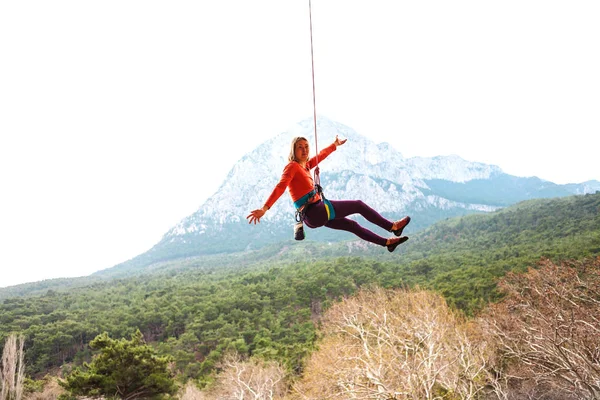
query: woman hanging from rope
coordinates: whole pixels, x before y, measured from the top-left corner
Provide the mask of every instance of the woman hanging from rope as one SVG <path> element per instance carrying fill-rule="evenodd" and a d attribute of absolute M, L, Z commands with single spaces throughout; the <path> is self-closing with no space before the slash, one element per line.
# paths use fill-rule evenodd
<path fill-rule="evenodd" d="M 384 218 L 376 211 L 360 200 L 329 201 L 320 194 L 320 185 L 314 185 L 310 172 L 321 161 L 331 154 L 339 146 L 343 145 L 348 139 L 341 140 L 336 136 L 335 141 L 329 146 L 320 151 L 317 157 L 309 158 L 309 142 L 303 137 L 297 137 L 293 139 L 288 159 L 289 163 L 285 167 L 281 178 L 262 208 L 251 211 L 247 218 L 249 222 L 256 224 L 288 188 L 298 214 L 300 222 L 304 222 L 310 228 L 325 226 L 329 228 L 348 231 L 353 233 L 362 239 L 386 247 L 392 253 L 398 245 L 408 240 L 408 236 L 401 236 L 404 228 L 410 221 L 411 217 L 407 216 L 398 221 L 393 222 Z M 369 221 L 388 231 L 393 232 L 396 237 L 384 238 L 363 227 L 355 221 L 346 217 L 353 214 L 360 214 Z"/>

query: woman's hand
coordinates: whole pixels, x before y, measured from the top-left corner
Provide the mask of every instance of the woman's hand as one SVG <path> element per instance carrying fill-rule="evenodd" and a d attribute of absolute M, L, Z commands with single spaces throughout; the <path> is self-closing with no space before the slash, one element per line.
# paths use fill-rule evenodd
<path fill-rule="evenodd" d="M 261 218 L 263 217 L 266 212 L 265 206 L 261 209 L 257 209 L 250 212 L 250 213 L 246 218 L 248 219 L 248 223 L 255 223 L 253 224 L 259 223 Z"/>
<path fill-rule="evenodd" d="M 348 140 L 346 139 L 342 139 L 344 140 L 339 139 L 337 135 L 336 136 L 334 143 L 336 146 L 337 147 L 342 145 Z"/>

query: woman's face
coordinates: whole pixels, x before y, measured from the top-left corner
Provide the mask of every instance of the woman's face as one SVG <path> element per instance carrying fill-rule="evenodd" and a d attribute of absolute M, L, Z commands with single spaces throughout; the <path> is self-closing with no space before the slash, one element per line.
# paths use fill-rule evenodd
<path fill-rule="evenodd" d="M 295 150 L 294 154 L 296 159 L 300 162 L 304 162 L 308 161 L 309 155 L 309 143 L 305 140 L 299 140 L 295 145 Z"/>

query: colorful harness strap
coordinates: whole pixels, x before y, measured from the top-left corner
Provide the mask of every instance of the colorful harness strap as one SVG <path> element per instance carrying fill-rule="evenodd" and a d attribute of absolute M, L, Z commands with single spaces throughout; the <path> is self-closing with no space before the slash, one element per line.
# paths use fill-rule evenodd
<path fill-rule="evenodd" d="M 296 221 L 301 222 L 304 218 L 304 210 L 300 211 L 300 209 L 308 204 L 309 200 L 313 197 L 318 193 L 320 194 L 326 210 L 327 214 L 328 220 L 332 220 L 335 219 L 335 211 L 333 206 L 331 202 L 325 198 L 319 185 L 317 188 L 311 191 L 296 201 L 294 205 L 296 209 Z"/>
<path fill-rule="evenodd" d="M 332 220 L 335 219 L 335 211 L 333 206 L 331 202 L 325 198 L 323 196 L 323 201 L 327 212 L 328 218 L 328 220 Z"/>
<path fill-rule="evenodd" d="M 308 203 L 309 200 L 316 195 L 317 191 L 313 189 L 313 190 L 303 196 L 295 202 L 294 203 L 295 208 L 298 210 Z"/>

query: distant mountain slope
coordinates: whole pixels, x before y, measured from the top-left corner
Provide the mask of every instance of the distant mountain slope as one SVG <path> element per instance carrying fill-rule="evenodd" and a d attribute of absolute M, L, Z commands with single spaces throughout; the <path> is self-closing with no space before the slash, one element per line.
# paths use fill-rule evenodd
<path fill-rule="evenodd" d="M 560 185 L 540 179 L 536 177 L 522 178 L 504 174 L 497 174 L 485 179 L 475 179 L 465 182 L 456 182 L 439 179 L 427 180 L 425 181 L 430 190 L 437 195 L 446 199 L 462 203 L 471 203 L 498 206 L 507 206 L 525 200 L 537 198 L 547 198 L 568 196 L 574 194 L 569 185 Z"/>
<path fill-rule="evenodd" d="M 409 261 L 426 259 L 431 256 L 451 258 L 457 254 L 466 252 L 477 253 L 486 258 L 511 262 L 522 257 L 529 258 L 522 264 L 527 264 L 540 257 L 576 258 L 600 255 L 600 191 L 595 194 L 547 199 L 537 199 L 525 201 L 491 213 L 470 215 L 441 221 L 415 235 L 415 240 L 407 242 L 405 257 Z M 520 254 L 511 253 L 510 250 L 522 246 L 526 248 Z"/>

